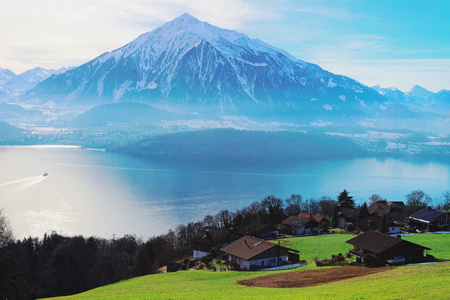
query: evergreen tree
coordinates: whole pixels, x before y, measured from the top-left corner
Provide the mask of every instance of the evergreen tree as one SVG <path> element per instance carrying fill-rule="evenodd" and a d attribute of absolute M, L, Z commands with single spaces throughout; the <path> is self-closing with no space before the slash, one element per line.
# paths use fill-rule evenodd
<path fill-rule="evenodd" d="M 386 217 L 384 215 L 383 217 L 380 225 L 379 232 L 387 234 L 389 230 L 388 226 L 387 225 Z"/>
<path fill-rule="evenodd" d="M 353 208 L 355 207 L 355 203 L 352 196 L 349 196 L 349 192 L 344 189 L 344 191 L 340 193 L 337 199 L 339 204 L 337 205 L 341 208 Z"/>
<path fill-rule="evenodd" d="M 357 218 L 357 221 L 363 220 L 364 219 L 370 215 L 366 202 L 365 201 L 361 207 L 359 214 Z"/>

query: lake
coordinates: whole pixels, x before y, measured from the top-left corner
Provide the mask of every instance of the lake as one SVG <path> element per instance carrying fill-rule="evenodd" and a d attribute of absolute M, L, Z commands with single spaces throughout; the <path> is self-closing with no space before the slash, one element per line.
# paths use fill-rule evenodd
<path fill-rule="evenodd" d="M 363 158 L 359 159 L 296 162 L 285 166 L 269 166 L 261 164 L 222 164 L 202 166 L 187 163 L 182 165 L 143 160 L 123 155 L 74 147 L 48 146 L 1 146 L 0 151 L 0 205 L 9 219 L 16 238 L 31 236 L 41 237 L 46 232 L 56 231 L 61 234 L 95 236 L 108 238 L 130 234 L 145 238 L 166 232 L 179 224 L 200 220 L 207 214 L 214 214 L 223 209 L 235 210 L 270 195 L 286 198 L 293 194 L 302 194 L 304 198 L 336 197 L 343 189 L 347 189 L 358 204 L 367 200 L 370 195 L 377 193 L 390 200 L 405 201 L 405 195 L 413 190 L 422 189 L 434 199 L 450 188 L 450 163 L 428 160 Z M 50 175 L 44 177 L 44 171 Z"/>

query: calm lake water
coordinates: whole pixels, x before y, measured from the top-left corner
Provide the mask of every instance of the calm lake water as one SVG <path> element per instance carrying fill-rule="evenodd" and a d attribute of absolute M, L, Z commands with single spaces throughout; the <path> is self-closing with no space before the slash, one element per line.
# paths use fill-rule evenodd
<path fill-rule="evenodd" d="M 67 235 L 92 235 L 109 238 L 131 233 L 144 238 L 165 232 L 181 223 L 200 220 L 207 214 L 214 214 L 223 209 L 235 210 L 270 195 L 285 198 L 294 193 L 302 194 L 304 198 L 336 197 L 345 187 L 357 202 L 364 201 L 375 192 L 390 200 L 404 200 L 407 193 L 420 188 L 436 199 L 445 191 L 450 190 L 450 163 L 401 159 L 378 159 L 372 158 L 341 160 L 300 162 L 286 166 L 263 166 L 259 164 L 211 165 L 204 167 L 186 164 L 173 165 L 146 161 L 122 155 L 87 149 L 41 146 L 19 147 L 2 146 L 0 150 L 0 203 L 11 223 L 16 238 L 31 236 L 41 236 L 46 232 L 54 231 Z M 49 172 L 45 178 L 43 172 Z"/>

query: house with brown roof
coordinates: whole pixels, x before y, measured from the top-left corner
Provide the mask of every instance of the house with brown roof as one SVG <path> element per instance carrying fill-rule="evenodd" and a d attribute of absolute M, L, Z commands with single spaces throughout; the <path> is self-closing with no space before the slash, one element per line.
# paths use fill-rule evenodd
<path fill-rule="evenodd" d="M 350 250 L 349 252 L 354 255 L 362 258 L 365 255 L 369 253 L 375 255 L 379 261 L 384 262 L 395 257 L 402 256 L 408 261 L 420 261 L 424 259 L 424 251 L 432 249 L 404 240 L 400 236 L 396 237 L 374 231 L 368 231 L 362 234 L 361 234 L 356 237 L 351 239 L 346 242 L 354 246 L 354 249 Z"/>
<path fill-rule="evenodd" d="M 428 207 L 421 210 L 413 214 L 407 218 L 411 226 L 418 229 L 440 229 L 444 228 L 447 223 L 448 225 L 448 219 L 446 213 Z"/>
<path fill-rule="evenodd" d="M 361 220 L 356 222 L 355 225 L 357 229 L 364 231 L 372 230 L 375 231 L 379 231 L 381 227 L 382 219 L 381 217 L 375 216 L 369 216 Z M 401 233 L 401 227 L 393 222 L 388 220 L 387 219 L 386 223 L 388 230 L 387 234 L 394 234 Z"/>
<path fill-rule="evenodd" d="M 360 209 L 348 208 L 341 208 L 337 216 L 337 226 L 340 228 L 345 228 L 347 227 L 347 223 L 355 223 L 356 220 L 360 212 Z"/>
<path fill-rule="evenodd" d="M 281 224 L 284 225 L 290 229 L 292 234 L 297 235 L 302 235 L 307 234 L 318 233 L 320 227 L 325 230 L 328 226 L 324 217 L 320 215 L 315 215 L 307 213 L 301 213 L 297 216 L 291 216 L 284 220 Z"/>
<path fill-rule="evenodd" d="M 373 215 L 381 217 L 385 216 L 390 219 L 395 220 L 399 220 L 400 213 L 405 209 L 405 204 L 401 201 L 393 201 L 381 200 L 381 199 L 375 202 L 374 202 L 369 205 L 368 210 L 371 215 Z"/>
<path fill-rule="evenodd" d="M 206 226 L 199 231 L 191 240 L 193 247 L 193 258 L 195 259 L 200 258 L 211 253 L 212 250 L 218 250 L 234 240 L 236 236 L 228 229 L 217 228 L 210 226 Z"/>
<path fill-rule="evenodd" d="M 245 236 L 237 240 L 221 249 L 220 250 L 228 254 L 228 269 L 245 270 L 251 270 L 278 266 L 288 264 L 289 262 L 296 263 L 299 259 L 299 251 L 260 239 L 246 235 Z"/>
<path fill-rule="evenodd" d="M 264 239 L 273 237 L 277 237 L 279 236 L 279 232 L 275 227 L 259 222 L 254 221 L 248 224 L 249 225 L 244 226 L 243 230 L 242 235 L 249 235 L 257 237 Z"/>

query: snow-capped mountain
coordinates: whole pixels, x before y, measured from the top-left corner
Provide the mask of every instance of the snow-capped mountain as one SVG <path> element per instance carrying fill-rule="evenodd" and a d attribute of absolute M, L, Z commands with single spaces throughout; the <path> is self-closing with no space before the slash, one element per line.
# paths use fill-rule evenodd
<path fill-rule="evenodd" d="M 15 73 L 8 69 L 6 69 L 0 68 L 0 89 L 2 89 L 6 83 L 12 79 L 17 76 Z"/>
<path fill-rule="evenodd" d="M 22 94 L 22 93 L 31 89 L 39 83 L 54 74 L 60 74 L 66 71 L 66 68 L 61 68 L 57 70 L 51 69 L 46 69 L 39 67 L 37 67 L 30 70 L 24 72 L 12 78 L 4 84 L 4 89 L 16 96 Z"/>
<path fill-rule="evenodd" d="M 209 107 L 218 112 L 226 113 L 232 111 L 244 112 L 267 111 L 295 112 L 339 117 L 354 115 L 375 115 L 385 109 L 386 98 L 371 89 L 348 77 L 333 74 L 322 69 L 318 66 L 298 59 L 284 51 L 238 32 L 219 28 L 198 20 L 188 14 L 183 15 L 141 36 L 119 49 L 104 54 L 78 67 L 61 74 L 49 77 L 24 95 L 22 101 L 41 103 L 51 100 L 61 104 L 93 104 L 130 101 L 164 105 L 182 105 L 186 108 L 198 104 L 203 107 Z"/>
<path fill-rule="evenodd" d="M 420 86 L 416 85 L 408 92 L 403 92 L 394 87 L 388 88 L 381 88 L 379 85 L 371 87 L 376 91 L 387 98 L 390 102 L 394 103 L 398 103 L 412 107 L 424 111 L 428 111 L 444 115 L 450 110 L 450 90 L 442 90 L 436 93 L 431 92 Z"/>

